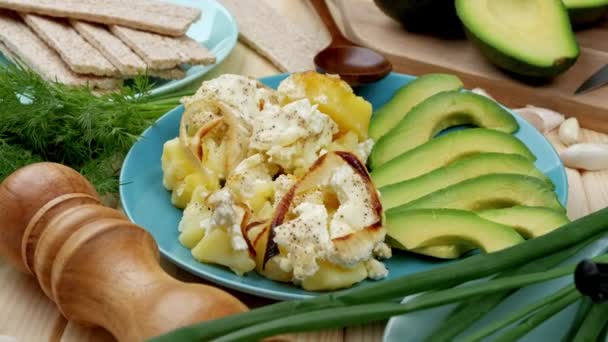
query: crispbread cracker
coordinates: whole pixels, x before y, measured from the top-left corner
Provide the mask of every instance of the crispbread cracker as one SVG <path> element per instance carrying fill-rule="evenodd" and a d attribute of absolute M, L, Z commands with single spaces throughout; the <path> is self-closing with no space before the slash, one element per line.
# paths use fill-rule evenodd
<path fill-rule="evenodd" d="M 186 77 L 186 72 L 182 69 L 179 67 L 174 67 L 176 68 L 161 70 L 148 70 L 148 75 L 162 79 L 167 80 L 173 80 L 182 79 Z"/>
<path fill-rule="evenodd" d="M 200 18 L 201 13 L 198 9 L 174 5 L 153 0 L 137 0 L 133 1 L 123 0 L 0 0 L 0 8 L 10 9 L 15 11 L 40 14 L 57 17 L 65 17 L 106 24 L 116 24 L 172 36 L 183 36 L 191 24 Z"/>
<path fill-rule="evenodd" d="M 141 57 L 148 65 L 151 69 L 168 69 L 183 64 L 187 64 L 196 65 L 201 64 L 205 65 L 215 63 L 215 58 L 205 47 L 188 37 L 184 36 L 176 38 L 133 29 L 116 25 L 111 25 L 110 30 Z"/>
<path fill-rule="evenodd" d="M 96 48 L 111 62 L 119 69 L 123 77 L 131 77 L 140 74 L 145 74 L 148 67 L 145 62 L 118 38 L 109 31 L 106 26 L 74 20 L 70 23 L 88 42 Z M 171 69 L 159 70 L 148 70 L 148 74 L 152 76 L 164 79 L 180 79 L 185 77 L 185 72 L 180 68 L 176 67 Z"/>
<path fill-rule="evenodd" d="M 22 15 L 25 22 L 33 31 L 59 54 L 63 60 L 74 72 L 82 74 L 90 74 L 100 76 L 109 76 L 116 77 L 120 76 L 119 70 L 112 64 L 96 49 L 84 40 L 72 26 L 68 22 L 58 19 L 29 14 Z"/>
<path fill-rule="evenodd" d="M 264 1 L 232 0 L 219 0 L 235 17 L 239 27 L 240 39 L 260 53 L 281 70 L 295 72 L 315 69 L 313 61 L 314 55 L 324 47 L 326 41 L 299 27 L 278 13 Z"/>
<path fill-rule="evenodd" d="M 18 17 L 11 13 L 0 11 L 0 40 L 10 51 L 13 58 L 17 58 L 26 66 L 30 68 L 39 74 L 44 78 L 51 81 L 55 81 L 73 86 L 83 86 L 88 85 L 94 88 L 103 89 L 114 89 L 120 86 L 123 81 L 113 78 L 101 77 L 76 74 L 65 64 L 58 54 L 54 51 L 29 29 L 29 27 Z"/>

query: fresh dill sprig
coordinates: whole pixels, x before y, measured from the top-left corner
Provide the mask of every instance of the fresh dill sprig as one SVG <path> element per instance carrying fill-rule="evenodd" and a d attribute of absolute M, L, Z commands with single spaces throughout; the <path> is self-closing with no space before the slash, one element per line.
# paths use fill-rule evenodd
<path fill-rule="evenodd" d="M 34 155 L 28 150 L 18 146 L 7 143 L 4 139 L 0 138 L 0 182 L 4 180 L 8 176 L 17 169 L 26 165 L 33 163 L 42 161 L 41 157 Z"/>
<path fill-rule="evenodd" d="M 116 160 L 121 160 L 143 130 L 154 123 L 161 115 L 178 105 L 182 94 L 157 97 L 149 95 L 152 85 L 146 76 L 137 77 L 131 84 L 115 92 L 101 95 L 94 94 L 88 87 L 71 87 L 44 80 L 34 72 L 18 65 L 10 65 L 0 71 L 0 136 L 3 140 L 3 149 L 7 146 L 29 152 L 29 156 L 38 156 L 43 160 L 62 163 L 85 173 L 101 193 L 117 190 L 118 185 Z M 15 170 L 14 165 L 23 166 L 18 162 L 13 162 L 14 154 L 8 154 L 0 160 L 0 170 Z"/>

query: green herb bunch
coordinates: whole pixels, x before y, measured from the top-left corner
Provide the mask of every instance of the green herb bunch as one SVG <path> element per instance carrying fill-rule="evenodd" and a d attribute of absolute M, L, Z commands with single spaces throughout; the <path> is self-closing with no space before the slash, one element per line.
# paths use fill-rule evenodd
<path fill-rule="evenodd" d="M 96 94 L 87 87 L 71 87 L 45 80 L 34 72 L 18 65 L 12 65 L 0 70 L 0 181 L 21 166 L 42 160 L 62 163 L 82 172 L 96 187 L 100 193 L 116 192 L 118 188 L 118 174 L 122 160 L 129 149 L 144 129 L 151 125 L 163 114 L 178 105 L 182 94 L 177 93 L 161 96 L 150 96 L 151 84 L 145 76 L 138 77 L 129 85 L 124 87 L 118 91 L 106 94 Z"/>

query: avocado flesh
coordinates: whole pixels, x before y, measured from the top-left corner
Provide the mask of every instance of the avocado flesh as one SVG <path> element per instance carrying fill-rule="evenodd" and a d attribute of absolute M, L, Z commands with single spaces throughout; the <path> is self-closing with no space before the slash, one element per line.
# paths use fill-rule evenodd
<path fill-rule="evenodd" d="M 577 28 L 587 26 L 596 22 L 603 18 L 608 12 L 608 0 L 562 0 L 568 11 L 571 23 Z"/>
<path fill-rule="evenodd" d="M 494 252 L 515 245 L 524 241 L 522 237 L 510 227 L 483 219 L 476 214 L 462 210 L 440 209 L 422 209 L 387 214 L 386 219 L 387 234 L 402 246 L 411 251 L 419 248 L 462 243 L 475 246 L 488 253 Z"/>
<path fill-rule="evenodd" d="M 488 174 L 461 182 L 427 195 L 407 204 L 389 209 L 386 213 L 406 211 L 411 209 L 434 208 L 443 208 L 476 211 L 503 208 L 515 206 L 535 206 L 549 208 L 563 212 L 565 211 L 552 188 L 545 182 L 533 177 L 511 174 Z"/>
<path fill-rule="evenodd" d="M 475 154 L 492 152 L 496 153 L 517 154 L 531 161 L 535 160 L 534 156 L 522 142 L 510 134 L 494 130 L 479 128 L 472 128 L 453 132 L 440 136 L 397 157 L 371 172 L 371 176 L 376 186 L 381 187 L 417 177 L 447 165 L 461 158 Z"/>
<path fill-rule="evenodd" d="M 483 54 L 496 65 L 513 73 L 525 76 L 546 78 L 555 76 L 563 72 L 573 65 L 580 53 L 578 45 L 571 27 L 568 15 L 563 4 L 556 0 L 456 0 L 457 13 L 462 22 L 471 41 L 478 46 Z"/>
<path fill-rule="evenodd" d="M 518 128 L 518 124 L 512 115 L 495 102 L 483 96 L 469 92 L 451 91 L 436 94 L 432 96 L 413 108 L 396 126 L 376 143 L 370 157 L 370 168 L 376 168 L 401 154 L 429 141 L 438 133 L 447 128 L 460 125 L 469 125 L 496 130 L 507 133 L 514 133 Z"/>
<path fill-rule="evenodd" d="M 398 90 L 389 101 L 377 110 L 372 116 L 368 132 L 371 139 L 377 141 L 399 123 L 399 121 L 409 113 L 412 108 L 426 99 L 440 92 L 462 89 L 463 85 L 462 81 L 455 76 L 446 74 L 428 74 L 417 78 Z"/>
<path fill-rule="evenodd" d="M 546 234 L 570 222 L 565 212 L 548 208 L 540 207 L 535 207 L 515 206 L 508 208 L 483 210 L 476 213 L 481 217 L 485 219 L 512 227 L 521 235 L 527 239 L 535 238 Z"/>
<path fill-rule="evenodd" d="M 553 186 L 550 179 L 537 169 L 531 161 L 519 155 L 512 154 L 490 153 L 482 153 L 465 157 L 450 164 L 444 167 L 418 177 L 401 182 L 385 186 L 380 188 L 382 206 L 385 210 L 405 204 L 439 190 L 469 179 L 488 174 L 496 173 L 515 174 L 519 174 L 537 178 L 547 183 L 548 186 Z"/>
<path fill-rule="evenodd" d="M 492 209 L 476 212 L 477 215 L 484 219 L 511 227 L 524 238 L 528 239 L 538 237 L 560 227 L 569 222 L 567 215 L 564 212 L 542 207 L 533 207 L 515 206 L 515 207 L 496 209 Z M 474 247 L 461 244 L 456 245 L 450 245 L 426 247 L 414 250 L 414 252 L 443 259 L 454 259 L 459 257 L 473 249 Z"/>

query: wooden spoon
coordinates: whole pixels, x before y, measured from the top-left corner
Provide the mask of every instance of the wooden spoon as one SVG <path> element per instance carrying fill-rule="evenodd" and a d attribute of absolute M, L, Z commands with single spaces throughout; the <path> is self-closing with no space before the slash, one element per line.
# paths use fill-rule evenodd
<path fill-rule="evenodd" d="M 325 1 L 326 0 L 311 0 L 312 4 L 328 30 L 332 38 L 330 45 L 316 55 L 314 59 L 315 64 L 320 71 L 331 74 L 338 74 L 341 78 L 352 86 L 362 85 L 375 82 L 383 78 L 391 72 L 392 66 L 390 62 L 382 55 L 368 48 L 362 47 L 348 40 L 341 32 L 334 20 Z"/>

